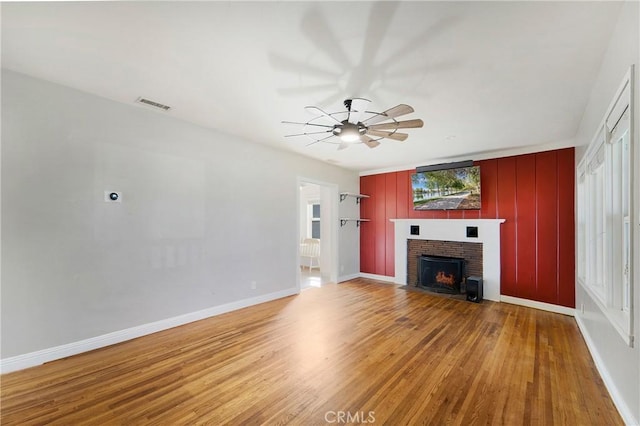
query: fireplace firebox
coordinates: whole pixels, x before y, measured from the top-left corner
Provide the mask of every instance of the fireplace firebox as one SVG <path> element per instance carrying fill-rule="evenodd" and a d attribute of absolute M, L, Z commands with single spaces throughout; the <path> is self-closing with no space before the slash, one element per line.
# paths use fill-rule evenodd
<path fill-rule="evenodd" d="M 463 281 L 465 271 L 464 270 L 465 260 L 461 258 L 448 257 L 428 255 L 422 255 L 418 257 L 418 279 L 417 286 L 439 293 L 457 294 L 461 293 L 461 285 Z"/>

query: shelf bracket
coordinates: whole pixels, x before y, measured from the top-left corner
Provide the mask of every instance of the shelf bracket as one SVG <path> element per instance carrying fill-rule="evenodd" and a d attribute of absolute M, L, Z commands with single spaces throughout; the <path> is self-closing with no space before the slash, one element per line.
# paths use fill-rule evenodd
<path fill-rule="evenodd" d="M 340 193 L 340 202 L 344 201 L 347 197 L 349 195 L 345 193 Z"/>
<path fill-rule="evenodd" d="M 344 219 L 340 219 L 340 224 L 342 228 L 348 221 L 349 220 Z"/>

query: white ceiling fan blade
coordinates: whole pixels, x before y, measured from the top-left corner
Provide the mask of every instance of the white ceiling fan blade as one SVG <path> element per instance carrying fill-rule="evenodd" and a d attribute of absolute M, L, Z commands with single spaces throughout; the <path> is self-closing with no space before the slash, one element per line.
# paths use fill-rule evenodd
<path fill-rule="evenodd" d="M 408 134 L 404 133 L 390 132 L 374 130 L 369 129 L 366 134 L 369 135 L 386 138 L 401 141 L 407 140 Z"/>
<path fill-rule="evenodd" d="M 335 136 L 335 135 L 332 134 L 328 136 L 320 139 L 314 140 L 314 141 L 307 144 L 306 146 L 310 146 L 316 144 L 316 143 L 324 141 L 331 138 Z"/>
<path fill-rule="evenodd" d="M 376 140 L 374 140 L 364 135 L 365 136 L 361 136 L 361 141 L 370 148 L 374 148 L 380 145 L 380 142 Z"/>
<path fill-rule="evenodd" d="M 342 124 L 340 120 L 339 120 L 333 116 L 327 113 L 321 109 L 317 107 L 313 106 L 308 106 L 304 108 L 311 111 L 316 111 L 320 113 L 322 115 L 329 118 L 330 119 L 337 122 L 337 123 Z"/>
<path fill-rule="evenodd" d="M 370 100 L 362 98 L 350 98 L 351 103 L 350 110 L 348 118 L 349 123 L 356 124 L 360 122 L 366 110 L 366 107 Z"/>
<path fill-rule="evenodd" d="M 302 136 L 311 135 L 322 134 L 331 132 L 331 130 L 327 130 L 325 131 L 311 132 L 307 132 L 295 134 L 286 135 L 283 137 L 289 137 Z"/>
<path fill-rule="evenodd" d="M 394 118 L 414 112 L 414 110 L 411 106 L 404 104 L 400 104 L 368 119 L 363 123 L 366 125 L 375 124 L 390 118 Z"/>
<path fill-rule="evenodd" d="M 301 125 L 305 126 L 306 125 L 311 126 L 324 127 L 328 128 L 332 128 L 335 126 L 331 125 L 327 125 L 312 123 L 308 122 L 304 123 L 300 122 L 282 121 L 283 124 L 290 124 Z"/>
<path fill-rule="evenodd" d="M 379 130 L 389 129 L 394 130 L 392 129 L 409 128 L 419 128 L 423 127 L 424 123 L 421 119 L 414 119 L 412 120 L 407 120 L 405 121 L 375 124 L 367 127 L 370 129 Z"/>

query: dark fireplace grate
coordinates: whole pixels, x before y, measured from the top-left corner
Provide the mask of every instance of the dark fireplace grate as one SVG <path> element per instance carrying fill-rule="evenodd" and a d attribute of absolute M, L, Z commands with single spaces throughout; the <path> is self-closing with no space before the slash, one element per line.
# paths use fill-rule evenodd
<path fill-rule="evenodd" d="M 461 286 L 464 276 L 464 268 L 465 260 L 460 258 L 426 255 L 422 255 L 418 257 L 418 279 L 417 286 L 441 293 L 456 294 L 461 293 Z"/>

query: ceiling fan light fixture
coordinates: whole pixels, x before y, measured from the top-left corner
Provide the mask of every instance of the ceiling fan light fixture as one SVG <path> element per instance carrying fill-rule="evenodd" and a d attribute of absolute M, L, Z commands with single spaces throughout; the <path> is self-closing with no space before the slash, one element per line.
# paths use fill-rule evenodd
<path fill-rule="evenodd" d="M 357 130 L 353 129 L 349 129 L 349 130 L 341 132 L 340 137 L 341 140 L 345 142 L 354 142 L 360 139 L 360 134 Z"/>
<path fill-rule="evenodd" d="M 366 128 L 347 122 L 343 122 L 343 124 L 335 126 L 333 130 L 333 134 L 338 137 L 344 142 L 355 142 L 360 140 L 360 136 L 366 131 Z"/>

